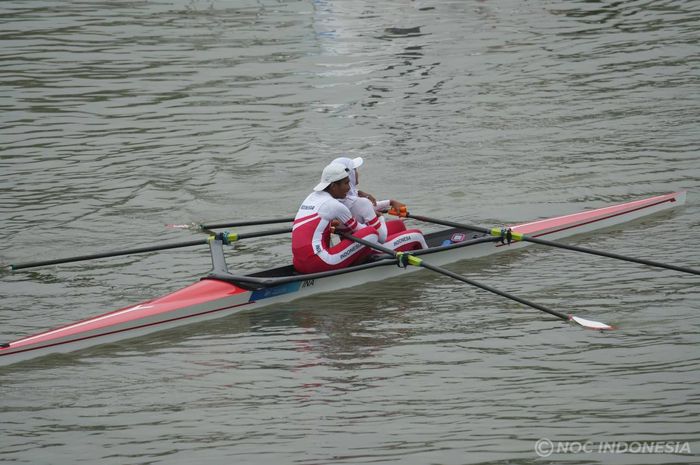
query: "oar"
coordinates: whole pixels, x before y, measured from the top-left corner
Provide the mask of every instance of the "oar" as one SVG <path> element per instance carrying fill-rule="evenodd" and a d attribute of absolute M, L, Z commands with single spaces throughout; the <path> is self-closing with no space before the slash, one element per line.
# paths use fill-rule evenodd
<path fill-rule="evenodd" d="M 290 223 L 294 221 L 294 217 L 290 218 L 283 218 L 263 219 L 243 221 L 238 221 L 226 223 L 199 224 L 195 223 L 187 224 L 168 224 L 166 227 L 177 229 L 188 229 L 197 232 L 221 228 L 250 226 L 283 223 Z"/>
<path fill-rule="evenodd" d="M 471 285 L 493 293 L 547 313 L 557 317 L 565 321 L 573 321 L 585 328 L 601 330 L 615 329 L 611 326 L 601 322 L 589 320 L 572 315 L 568 315 L 546 307 L 536 303 L 478 282 L 452 272 L 446 269 L 428 263 L 416 256 L 403 252 L 397 252 L 378 244 L 347 234 L 342 234 L 342 236 L 373 249 L 389 254 L 395 257 L 400 265 L 406 266 L 410 265 L 422 267 Z"/>
<path fill-rule="evenodd" d="M 206 239 L 141 247 L 116 251 L 49 260 L 23 263 L 9 265 L 8 268 L 13 271 L 23 269 L 58 264 L 119 256 L 157 251 L 171 249 L 188 247 L 208 244 L 213 240 L 218 239 L 228 244 L 236 241 L 242 239 L 267 236 L 287 233 L 291 232 L 291 228 L 282 228 L 272 230 L 244 233 L 225 232 L 210 236 Z"/>
<path fill-rule="evenodd" d="M 493 236 L 508 238 L 511 240 L 529 242 L 579 252 L 611 258 L 654 267 L 657 267 L 691 274 L 700 275 L 700 270 L 694 269 L 687 267 L 674 265 L 607 252 L 578 246 L 564 244 L 557 242 L 525 235 L 508 229 L 496 228 L 487 228 L 459 223 L 407 213 L 404 216 L 418 220 L 458 228 L 469 229 L 489 234 Z"/>

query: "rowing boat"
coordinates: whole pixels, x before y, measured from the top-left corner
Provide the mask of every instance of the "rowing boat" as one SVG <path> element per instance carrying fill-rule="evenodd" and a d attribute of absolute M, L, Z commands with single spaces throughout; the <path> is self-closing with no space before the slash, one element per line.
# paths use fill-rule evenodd
<path fill-rule="evenodd" d="M 57 353 L 71 352 L 92 346 L 128 339 L 191 323 L 228 316 L 244 310 L 249 310 L 394 277 L 420 269 L 411 267 L 404 268 L 396 267 L 396 258 L 380 254 L 372 261 L 338 271 L 309 274 L 297 274 L 290 265 L 243 276 L 233 275 L 227 268 L 223 250 L 223 239 L 209 241 L 214 269 L 198 282 L 170 294 L 0 345 L 0 366 Z M 666 210 L 685 203 L 685 192 L 676 192 L 612 206 L 517 225 L 510 228 L 515 233 L 550 239 L 557 239 L 613 226 Z M 414 254 L 429 256 L 431 264 L 442 265 L 528 246 L 527 242 L 510 242 L 483 232 L 464 228 L 449 228 L 426 235 L 427 248 Z"/>

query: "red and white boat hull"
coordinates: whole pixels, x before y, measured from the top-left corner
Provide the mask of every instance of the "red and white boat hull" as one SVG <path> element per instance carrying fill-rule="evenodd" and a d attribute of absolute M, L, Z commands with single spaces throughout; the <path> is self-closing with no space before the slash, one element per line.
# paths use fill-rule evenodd
<path fill-rule="evenodd" d="M 315 294 L 332 291 L 381 280 L 416 271 L 419 267 L 399 268 L 392 265 L 361 270 L 335 276 L 297 281 L 257 290 L 244 289 L 232 283 L 215 279 L 204 279 L 168 295 L 14 341 L 0 348 L 0 365 L 7 365 L 49 354 L 69 352 L 92 346 L 131 338 L 195 322 L 228 316 L 241 311 L 294 300 Z M 514 231 L 532 236 L 555 239 L 600 229 L 636 219 L 683 204 L 685 200 L 685 192 L 678 192 L 622 204 L 513 226 Z M 465 247 L 438 251 L 427 255 L 431 264 L 439 266 L 466 259 L 484 256 L 526 246 L 528 242 L 515 242 L 509 245 L 491 242 L 485 242 Z"/>

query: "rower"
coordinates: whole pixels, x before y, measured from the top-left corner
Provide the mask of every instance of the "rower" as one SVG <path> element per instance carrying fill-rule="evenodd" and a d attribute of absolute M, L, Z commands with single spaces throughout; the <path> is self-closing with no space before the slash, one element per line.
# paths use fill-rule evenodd
<path fill-rule="evenodd" d="M 358 169 L 363 163 L 363 158 L 357 157 L 352 159 L 347 157 L 338 157 L 332 163 L 341 163 L 349 169 L 350 189 L 345 198 L 340 200 L 351 212 L 354 218 L 359 222 L 375 227 L 379 234 L 379 241 L 392 248 L 396 238 L 400 237 L 407 229 L 403 221 L 399 219 L 386 221 L 382 214 L 390 209 L 399 212 L 406 209 L 405 204 L 394 199 L 378 201 L 373 196 L 358 189 L 359 179 Z M 421 248 L 427 248 L 421 233 Z"/>
<path fill-rule="evenodd" d="M 370 248 L 345 238 L 335 245 L 331 245 L 330 235 L 333 226 L 339 231 L 348 233 L 371 242 L 379 243 L 379 234 L 376 228 L 356 221 L 349 209 L 339 201 L 345 198 L 350 189 L 350 169 L 340 163 L 332 163 L 324 168 L 320 181 L 302 203 L 295 217 L 292 233 L 292 243 L 293 263 L 296 270 L 302 273 L 311 273 L 339 269 L 361 263 L 374 251 Z M 406 230 L 390 244 L 384 244 L 393 250 L 402 251 L 413 250 L 425 247 L 425 242 L 419 230 Z"/>

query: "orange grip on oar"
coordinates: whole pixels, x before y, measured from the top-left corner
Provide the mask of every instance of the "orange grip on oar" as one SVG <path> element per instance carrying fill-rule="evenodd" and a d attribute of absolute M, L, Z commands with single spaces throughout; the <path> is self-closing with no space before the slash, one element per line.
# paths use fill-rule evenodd
<path fill-rule="evenodd" d="M 388 214 L 400 217 L 406 217 L 408 213 L 406 208 L 408 207 L 404 206 L 400 208 L 400 212 L 397 212 L 393 207 L 388 210 Z"/>

